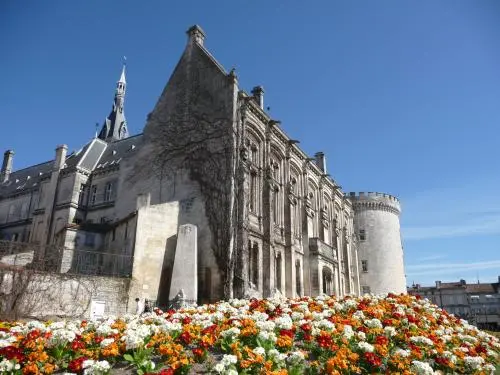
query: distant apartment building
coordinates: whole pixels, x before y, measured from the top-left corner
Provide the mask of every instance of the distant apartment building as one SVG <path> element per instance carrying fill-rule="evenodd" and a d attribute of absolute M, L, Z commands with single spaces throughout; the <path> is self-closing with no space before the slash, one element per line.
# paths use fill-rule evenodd
<path fill-rule="evenodd" d="M 483 329 L 500 330 L 500 275 L 496 283 L 480 283 L 468 284 L 463 279 L 457 282 L 446 282 L 436 281 L 434 286 L 430 287 L 426 287 L 416 284 L 408 289 L 408 294 L 421 296 L 428 299 L 433 303 L 451 313 L 461 318 L 465 319 Z"/>

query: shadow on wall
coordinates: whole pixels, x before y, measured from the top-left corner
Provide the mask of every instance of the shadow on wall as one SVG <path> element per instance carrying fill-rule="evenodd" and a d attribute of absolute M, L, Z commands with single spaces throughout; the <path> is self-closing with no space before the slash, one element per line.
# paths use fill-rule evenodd
<path fill-rule="evenodd" d="M 175 253 L 177 242 L 177 234 L 168 238 L 166 242 L 166 248 L 164 254 L 160 283 L 157 305 L 161 307 L 168 306 L 169 304 L 169 294 L 171 282 L 174 261 L 175 257 Z"/>

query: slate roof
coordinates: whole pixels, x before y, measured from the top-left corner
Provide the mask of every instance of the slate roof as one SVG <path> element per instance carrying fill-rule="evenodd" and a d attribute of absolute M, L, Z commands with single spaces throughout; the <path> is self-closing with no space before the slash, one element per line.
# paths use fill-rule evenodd
<path fill-rule="evenodd" d="M 119 164 L 122 159 L 132 155 L 142 143 L 143 135 L 139 134 L 125 139 L 109 143 L 96 138 L 90 141 L 79 150 L 68 155 L 66 159 L 64 169 L 73 169 L 77 167 L 82 167 L 90 172 Z M 34 188 L 37 188 L 41 180 L 49 178 L 53 168 L 54 159 L 46 162 L 15 171 L 10 174 L 9 179 L 6 183 L 0 184 L 0 199 Z"/>
<path fill-rule="evenodd" d="M 108 143 L 106 149 L 100 158 L 95 168 L 95 170 L 103 169 L 114 165 L 118 165 L 123 158 L 131 156 L 133 152 L 136 152 L 138 148 L 142 145 L 143 138 L 143 134 L 139 134 L 124 139 Z"/>
<path fill-rule="evenodd" d="M 0 184 L 0 198 L 12 195 L 37 186 L 41 180 L 49 176 L 53 168 L 54 160 L 28 167 L 11 173 L 7 182 Z"/>

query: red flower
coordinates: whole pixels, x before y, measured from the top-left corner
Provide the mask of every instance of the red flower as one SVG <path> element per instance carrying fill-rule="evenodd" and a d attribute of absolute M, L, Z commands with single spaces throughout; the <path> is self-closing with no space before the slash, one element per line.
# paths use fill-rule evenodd
<path fill-rule="evenodd" d="M 6 346 L 8 347 L 0 348 L 0 356 L 3 356 L 9 360 L 15 359 L 19 362 L 22 362 L 25 358 L 25 357 L 21 349 L 13 346 Z"/>
<path fill-rule="evenodd" d="M 85 357 L 79 357 L 69 362 L 68 367 L 68 368 L 71 372 L 75 372 L 75 373 L 79 372 L 83 370 L 82 367 L 84 361 L 88 359 Z"/>
<path fill-rule="evenodd" d="M 382 362 L 380 358 L 380 357 L 373 353 L 369 352 L 365 352 L 364 355 L 364 359 L 372 366 L 377 367 L 381 366 Z"/>
<path fill-rule="evenodd" d="M 287 336 L 293 339 L 294 335 L 295 335 L 294 330 L 290 329 L 289 330 L 287 329 L 281 329 L 280 331 L 280 335 L 283 336 Z"/>
<path fill-rule="evenodd" d="M 184 331 L 186 332 L 184 332 L 178 337 L 180 337 L 180 341 L 181 339 L 185 344 L 189 344 L 191 341 L 191 337 L 189 333 L 189 332 Z"/>
<path fill-rule="evenodd" d="M 86 347 L 85 343 L 81 341 L 77 338 L 71 344 L 71 349 L 74 351 L 76 351 L 80 349 L 84 349 Z"/>
<path fill-rule="evenodd" d="M 186 325 L 190 323 L 191 323 L 192 319 L 191 318 L 186 316 L 182 321 L 182 323 Z"/>
<path fill-rule="evenodd" d="M 202 348 L 196 348 L 192 349 L 192 351 L 194 355 L 194 356 L 199 357 L 203 357 L 205 353 L 205 350 Z"/>
<path fill-rule="evenodd" d="M 376 344 L 381 345 L 387 345 L 389 341 L 389 339 L 385 336 L 380 335 L 376 337 L 375 342 Z"/>
<path fill-rule="evenodd" d="M 214 325 L 209 326 L 202 330 L 202 334 L 211 334 L 217 329 L 217 325 L 214 324 Z"/>
<path fill-rule="evenodd" d="M 300 326 L 300 327 L 303 331 L 308 332 L 310 332 L 312 329 L 312 327 L 310 323 L 305 323 Z"/>
<path fill-rule="evenodd" d="M 325 348 L 329 348 L 332 344 L 333 343 L 332 338 L 329 334 L 322 332 L 316 339 L 317 342 L 320 347 Z"/>
<path fill-rule="evenodd" d="M 100 344 L 104 339 L 105 338 L 101 336 L 97 336 L 94 338 L 94 342 L 97 344 Z"/>

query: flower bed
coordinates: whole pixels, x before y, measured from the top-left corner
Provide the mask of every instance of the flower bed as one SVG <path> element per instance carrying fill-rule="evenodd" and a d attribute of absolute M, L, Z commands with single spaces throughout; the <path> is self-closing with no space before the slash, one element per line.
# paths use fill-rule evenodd
<path fill-rule="evenodd" d="M 341 300 L 324 296 L 313 298 L 270 300 L 237 300 L 164 313 L 159 311 L 139 317 L 131 315 L 94 321 L 29 322 L 17 323 L 0 322 L 0 372 L 9 374 L 30 374 L 62 372 L 81 374 L 106 374 L 119 367 L 121 372 L 176 374 L 203 372 L 227 374 L 315 374 L 319 373 L 340 374 L 443 374 L 450 373 L 473 374 L 493 374 L 500 358 L 500 345 L 499 340 L 458 319 L 424 300 L 410 296 L 390 294 L 384 297 L 367 296 L 360 298 L 347 297 Z"/>

